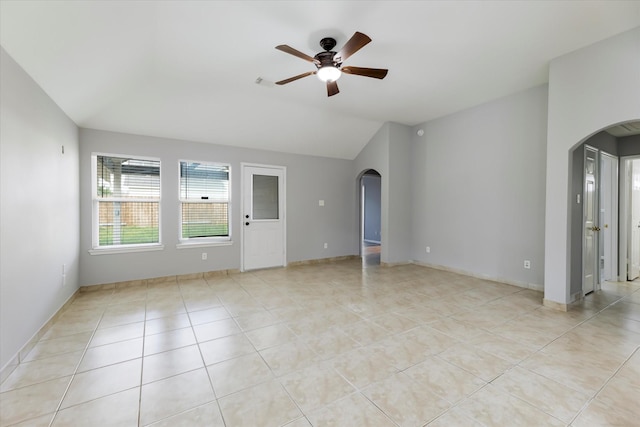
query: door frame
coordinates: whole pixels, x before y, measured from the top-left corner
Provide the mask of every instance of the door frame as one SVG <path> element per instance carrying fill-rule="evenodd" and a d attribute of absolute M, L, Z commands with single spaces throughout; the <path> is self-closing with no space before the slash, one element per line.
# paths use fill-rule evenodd
<path fill-rule="evenodd" d="M 381 206 L 382 178 L 380 174 L 373 169 L 369 169 L 359 176 L 360 188 L 360 247 L 365 242 L 381 245 Z M 380 218 L 380 224 L 378 228 L 378 240 L 366 240 L 366 233 L 367 229 L 366 225 L 367 219 L 367 186 L 365 182 L 366 177 L 374 177 L 378 179 L 379 183 L 379 190 L 377 193 L 380 200 L 380 208 L 378 211 L 378 215 Z M 375 174 L 369 172 L 371 171 L 375 172 Z M 368 213 L 371 213 L 371 208 Z"/>
<path fill-rule="evenodd" d="M 628 252 L 627 248 L 628 240 L 627 233 L 629 232 L 628 227 L 628 212 L 630 202 L 628 192 L 630 188 L 628 161 L 637 156 L 630 157 L 621 157 L 619 160 L 619 175 L 620 179 L 619 198 L 619 231 L 618 254 L 618 281 L 623 282 L 627 282 L 628 262 Z"/>
<path fill-rule="evenodd" d="M 630 156 L 624 156 L 619 158 L 619 175 L 620 179 L 619 198 L 619 218 L 618 227 L 619 225 L 618 258 L 619 265 L 618 272 L 619 275 L 618 280 L 625 283 L 628 280 L 629 256 L 628 246 L 631 229 L 629 229 L 631 204 L 630 194 L 631 190 L 631 178 L 629 175 L 629 162 L 640 159 L 640 155 L 632 155 Z"/>
<path fill-rule="evenodd" d="M 240 211 L 241 237 L 241 256 L 240 271 L 242 272 L 246 271 L 245 266 L 245 235 L 244 216 L 248 208 L 245 204 L 246 197 L 245 196 L 245 171 L 247 167 L 254 167 L 280 170 L 283 175 L 282 192 L 279 196 L 282 206 L 282 210 L 281 214 L 283 223 L 282 239 L 283 251 L 283 262 L 282 267 L 287 267 L 287 235 L 286 194 L 286 166 L 261 164 L 255 163 L 241 162 L 240 166 L 241 180 L 241 207 Z"/>
<path fill-rule="evenodd" d="M 582 279 L 582 295 L 597 290 L 600 282 L 600 238 L 599 231 L 594 230 L 600 223 L 600 176 L 599 172 L 600 166 L 600 150 L 594 147 L 585 144 L 583 151 L 583 168 L 582 179 L 583 183 L 582 200 L 582 271 L 581 275 Z M 592 206 L 593 210 L 593 225 L 594 229 L 593 233 L 593 259 L 588 259 L 586 223 L 588 206 L 587 200 L 587 175 L 586 171 L 589 152 L 594 153 L 594 169 L 593 173 L 594 185 Z M 593 268 L 593 288 L 585 291 L 586 284 L 585 277 L 588 263 L 591 263 Z"/>
<path fill-rule="evenodd" d="M 619 215 L 619 181 L 620 159 L 617 157 L 601 150 L 600 155 L 600 179 L 601 183 L 600 208 L 600 214 L 602 214 L 604 196 L 608 193 L 611 201 L 610 206 L 605 206 L 605 209 L 610 208 L 610 222 L 602 227 L 603 231 L 602 236 L 603 243 L 606 243 L 605 234 L 609 233 L 611 241 L 611 252 L 608 262 L 606 256 L 607 248 L 603 249 L 603 253 L 600 254 L 601 257 L 605 256 L 605 264 L 608 264 L 610 269 L 612 269 L 610 278 L 605 277 L 604 280 L 612 280 L 617 281 L 619 277 L 618 270 L 619 263 L 618 259 L 619 255 L 618 231 L 619 225 L 618 221 Z M 604 158 L 611 160 L 611 175 L 605 178 L 603 163 Z M 598 288 L 601 289 L 601 282 Z M 603 265 L 604 272 L 606 270 Z"/>

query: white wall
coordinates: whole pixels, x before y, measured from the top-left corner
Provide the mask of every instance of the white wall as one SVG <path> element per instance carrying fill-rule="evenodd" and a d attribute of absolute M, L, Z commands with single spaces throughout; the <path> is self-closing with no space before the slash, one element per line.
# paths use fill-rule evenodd
<path fill-rule="evenodd" d="M 571 186 L 570 175 L 572 168 L 570 151 L 573 147 L 599 131 L 612 125 L 633 120 L 640 120 L 640 27 L 568 54 L 553 60 L 550 65 L 549 86 L 546 182 L 545 245 L 545 300 L 562 304 L 570 303 L 570 264 L 571 256 L 570 235 L 571 224 L 569 192 Z"/>
<path fill-rule="evenodd" d="M 14 356 L 78 288 L 79 210 L 78 131 L 75 125 L 53 102 L 4 50 L 0 48 L 0 233 L 2 237 L 0 241 L 0 369 L 13 362 Z M 66 281 L 63 287 L 62 264 L 66 264 Z"/>
<path fill-rule="evenodd" d="M 544 85 L 416 126 L 425 130 L 422 137 L 412 132 L 413 144 L 411 168 L 413 182 L 412 259 L 425 264 L 440 266 L 474 275 L 542 289 L 544 266 L 544 242 L 545 152 L 547 109 L 547 87 Z M 524 259 L 531 260 L 531 270 L 523 269 Z M 432 250 L 426 254 L 427 245 Z"/>
<path fill-rule="evenodd" d="M 286 166 L 287 170 L 286 206 L 287 232 L 287 262 L 358 254 L 359 223 L 357 206 L 352 202 L 358 198 L 357 187 L 344 184 L 351 181 L 352 162 L 347 160 L 288 154 L 238 148 L 220 145 L 132 135 L 95 130 L 80 129 L 81 251 L 80 285 L 90 285 L 162 276 L 240 268 L 242 212 L 241 207 L 241 162 Z M 160 251 L 122 254 L 90 255 L 91 243 L 91 156 L 93 152 L 123 155 L 155 157 L 161 159 L 161 181 L 162 189 L 161 228 L 164 250 Z M 177 249 L 179 217 L 178 190 L 178 161 L 184 159 L 229 163 L 232 171 L 232 235 L 233 245 L 202 248 Z M 209 253 L 206 262 L 201 259 L 201 252 Z M 318 200 L 325 200 L 324 208 L 319 206 Z"/>

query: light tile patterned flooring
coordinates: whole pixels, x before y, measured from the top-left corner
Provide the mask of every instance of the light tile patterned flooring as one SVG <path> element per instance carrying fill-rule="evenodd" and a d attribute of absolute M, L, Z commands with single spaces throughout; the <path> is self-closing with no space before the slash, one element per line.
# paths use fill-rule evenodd
<path fill-rule="evenodd" d="M 289 426 L 579 426 L 638 425 L 640 411 L 640 287 L 632 283 L 609 284 L 564 314 L 541 306 L 542 293 L 413 265 L 363 268 L 358 261 L 305 266 L 153 285 L 81 293 L 29 354 L 27 359 L 0 385 L 1 425 L 33 426 Z"/>

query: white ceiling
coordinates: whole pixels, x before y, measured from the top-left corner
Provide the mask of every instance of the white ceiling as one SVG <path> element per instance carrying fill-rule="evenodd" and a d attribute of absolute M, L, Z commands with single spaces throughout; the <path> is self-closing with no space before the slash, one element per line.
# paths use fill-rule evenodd
<path fill-rule="evenodd" d="M 238 146 L 353 159 L 385 120 L 414 125 L 547 82 L 549 60 L 640 25 L 640 1 L 288 1 L 0 1 L 0 44 L 77 124 L 83 127 Z M 285 43 L 312 56 L 321 50 L 318 40 L 329 35 L 337 39 L 337 51 L 356 30 L 365 33 L 374 40 L 346 61 L 345 65 L 390 69 L 384 81 L 346 74 L 338 82 L 341 93 L 328 99 L 324 85 L 313 75 L 281 87 L 272 82 L 315 69 L 312 64 L 273 48 Z"/>

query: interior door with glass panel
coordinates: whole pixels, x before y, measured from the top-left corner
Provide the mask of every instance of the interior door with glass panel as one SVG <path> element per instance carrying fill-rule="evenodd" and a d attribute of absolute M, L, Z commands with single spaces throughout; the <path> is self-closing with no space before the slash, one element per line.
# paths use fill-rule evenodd
<path fill-rule="evenodd" d="M 281 167 L 243 165 L 243 215 L 242 222 L 243 232 L 242 271 L 264 268 L 285 266 L 285 192 L 285 169 Z"/>

